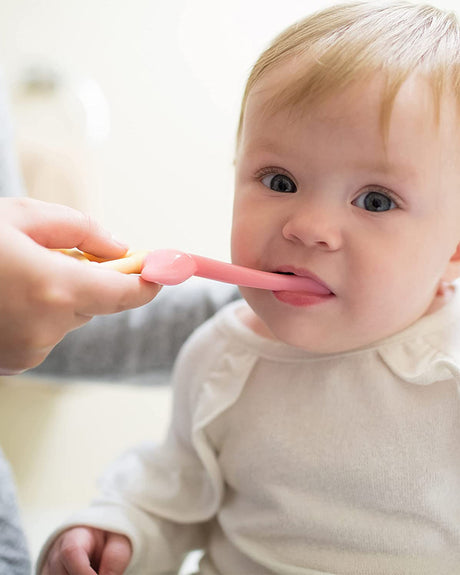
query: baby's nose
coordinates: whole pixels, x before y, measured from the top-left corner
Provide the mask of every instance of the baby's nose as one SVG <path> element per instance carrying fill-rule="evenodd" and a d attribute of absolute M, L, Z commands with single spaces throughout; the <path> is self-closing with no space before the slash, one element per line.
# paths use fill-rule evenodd
<path fill-rule="evenodd" d="M 315 246 L 322 249 L 332 251 L 338 250 L 342 245 L 342 228 L 339 216 L 330 209 L 318 206 L 315 207 L 310 204 L 289 214 L 284 224 L 282 232 L 284 237 L 289 240 L 295 242 L 300 242 L 310 247 Z"/>

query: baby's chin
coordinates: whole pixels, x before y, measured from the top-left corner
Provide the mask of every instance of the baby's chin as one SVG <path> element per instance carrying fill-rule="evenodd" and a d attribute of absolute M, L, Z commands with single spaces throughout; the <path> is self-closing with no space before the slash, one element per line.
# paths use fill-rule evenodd
<path fill-rule="evenodd" d="M 270 328 L 269 324 L 264 322 L 248 304 L 237 309 L 237 316 L 243 324 L 256 334 L 269 340 L 281 342 L 300 349 L 312 354 L 330 354 L 348 351 L 346 344 L 340 345 L 333 345 L 323 338 L 319 338 L 314 334 L 300 334 L 298 329 L 290 329 L 284 324 L 282 328 L 275 326 Z"/>
<path fill-rule="evenodd" d="M 309 354 L 316 355 L 335 355 L 354 351 L 372 346 L 390 334 L 385 334 L 380 338 L 375 338 L 375 334 L 369 335 L 357 334 L 351 335 L 349 331 L 342 338 L 336 330 L 327 329 L 325 334 L 314 326 L 290 326 L 286 323 L 273 322 L 273 326 L 270 321 L 264 322 L 248 305 L 240 309 L 240 320 L 256 334 L 270 340 L 277 341 L 304 351 Z"/>
<path fill-rule="evenodd" d="M 244 323 L 255 333 L 268 339 L 279 341 L 293 347 L 301 349 L 310 354 L 325 355 L 340 354 L 377 346 L 385 340 L 402 332 L 424 316 L 435 312 L 445 305 L 453 295 L 455 288 L 450 287 L 442 293 L 438 293 L 434 299 L 432 295 L 426 302 L 415 301 L 413 307 L 396 310 L 391 306 L 354 306 L 345 306 L 336 298 L 307 308 L 288 306 L 282 307 L 275 301 L 273 293 L 260 293 L 264 290 L 252 290 L 248 288 L 239 288 L 246 301 Z"/>

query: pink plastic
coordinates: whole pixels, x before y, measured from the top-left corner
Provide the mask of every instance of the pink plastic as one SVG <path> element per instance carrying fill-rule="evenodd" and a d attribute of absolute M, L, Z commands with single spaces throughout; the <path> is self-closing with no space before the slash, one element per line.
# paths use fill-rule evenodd
<path fill-rule="evenodd" d="M 303 291 L 319 295 L 331 293 L 327 288 L 311 278 L 267 272 L 227 263 L 196 255 L 189 254 L 171 249 L 164 249 L 151 252 L 145 257 L 141 274 L 144 280 L 165 285 L 176 285 L 185 281 L 193 275 L 241 286 L 264 289 L 272 291 Z"/>

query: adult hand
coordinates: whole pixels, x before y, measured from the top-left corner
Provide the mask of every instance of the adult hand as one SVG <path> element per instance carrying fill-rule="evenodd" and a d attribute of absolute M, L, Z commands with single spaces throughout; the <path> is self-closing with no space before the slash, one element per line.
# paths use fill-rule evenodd
<path fill-rule="evenodd" d="M 46 248 L 77 248 L 102 258 L 113 259 L 123 257 L 128 247 L 118 243 L 90 217 L 68 207 L 30 199 L 0 198 L 0 375 L 18 373 L 40 364 L 66 333 L 88 322 L 94 315 L 109 314 L 140 306 L 153 299 L 159 290 L 160 286 L 146 282 L 138 276 L 123 274 L 98 265 L 80 261 Z"/>
<path fill-rule="evenodd" d="M 40 575 L 122 575 L 127 567 L 131 558 L 132 552 L 131 546 L 127 537 L 123 535 L 104 531 L 98 529 L 86 527 L 77 527 L 66 531 L 55 540 L 48 552 Z"/>

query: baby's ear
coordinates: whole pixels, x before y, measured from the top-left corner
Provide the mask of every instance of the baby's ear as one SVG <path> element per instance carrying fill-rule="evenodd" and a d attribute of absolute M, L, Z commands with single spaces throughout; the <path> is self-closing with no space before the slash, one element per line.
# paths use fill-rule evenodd
<path fill-rule="evenodd" d="M 443 276 L 443 281 L 449 283 L 455 280 L 460 277 L 460 244 L 458 244 L 455 252 L 452 256 L 448 264 L 445 272 Z"/>

